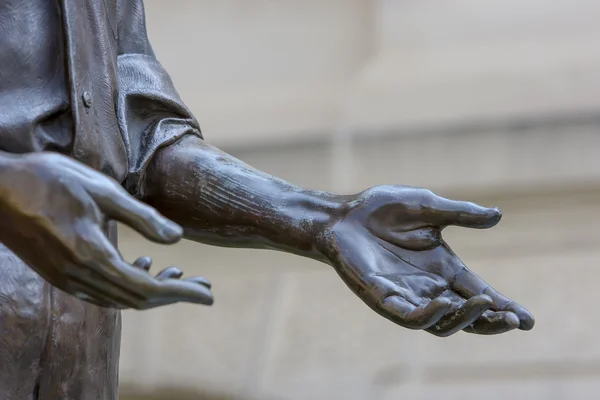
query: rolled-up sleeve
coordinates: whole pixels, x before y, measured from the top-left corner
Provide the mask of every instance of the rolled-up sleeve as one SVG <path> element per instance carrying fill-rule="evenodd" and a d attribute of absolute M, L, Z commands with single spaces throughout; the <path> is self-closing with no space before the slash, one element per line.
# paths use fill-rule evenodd
<path fill-rule="evenodd" d="M 118 73 L 118 89 L 117 110 L 119 126 L 128 150 L 129 168 L 128 175 L 124 183 L 126 188 L 134 195 L 139 195 L 140 182 L 147 166 L 158 149 L 171 144 L 188 135 L 202 136 L 198 122 L 180 98 L 169 76 L 156 58 L 147 37 L 144 9 L 142 0 L 120 0 L 118 30 L 119 52 L 117 61 Z"/>

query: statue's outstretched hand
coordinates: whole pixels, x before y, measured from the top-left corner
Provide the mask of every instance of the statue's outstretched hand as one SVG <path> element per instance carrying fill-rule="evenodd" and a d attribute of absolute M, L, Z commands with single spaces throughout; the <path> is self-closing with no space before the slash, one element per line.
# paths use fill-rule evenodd
<path fill-rule="evenodd" d="M 406 328 L 425 330 L 437 336 L 448 336 L 461 330 L 479 334 L 498 334 L 517 328 L 528 330 L 534 326 L 534 317 L 526 309 L 499 293 L 466 267 L 440 236 L 446 226 L 453 225 L 472 228 L 488 228 L 497 224 L 502 216 L 499 210 L 481 207 L 472 203 L 448 200 L 424 189 L 402 186 L 379 186 L 363 192 L 349 202 L 347 212 L 323 230 L 321 252 L 328 258 L 347 285 L 370 307 L 384 317 Z"/>
<path fill-rule="evenodd" d="M 148 272 L 150 261 L 146 258 L 140 258 L 133 265 L 126 262 L 105 235 L 104 228 L 109 219 L 120 220 L 156 243 L 171 244 L 182 238 L 182 228 L 162 216 L 152 208 L 134 199 L 115 181 L 67 157 L 52 153 L 34 153 L 26 155 L 9 155 L 3 152 L 0 170 L 0 241 L 49 282 L 64 291 L 90 302 L 104 307 L 146 309 L 178 302 L 189 302 L 209 305 L 213 302 L 209 283 L 202 278 L 179 279 L 182 273 L 171 266 L 153 278 Z"/>

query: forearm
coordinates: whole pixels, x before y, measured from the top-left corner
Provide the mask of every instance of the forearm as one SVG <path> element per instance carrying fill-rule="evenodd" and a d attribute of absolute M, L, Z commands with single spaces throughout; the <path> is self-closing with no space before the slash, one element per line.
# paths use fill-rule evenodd
<path fill-rule="evenodd" d="M 186 238 L 204 243 L 221 246 L 276 249 L 318 259 L 323 259 L 316 245 L 323 231 L 322 227 L 344 212 L 345 197 L 303 189 L 255 169 L 195 137 L 189 137 L 158 152 L 148 168 L 142 186 L 142 199 L 162 213 L 184 227 Z"/>

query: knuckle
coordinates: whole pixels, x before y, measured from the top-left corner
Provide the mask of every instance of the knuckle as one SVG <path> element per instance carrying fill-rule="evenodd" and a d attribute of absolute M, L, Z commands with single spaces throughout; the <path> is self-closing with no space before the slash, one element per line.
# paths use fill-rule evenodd
<path fill-rule="evenodd" d="M 144 216 L 148 222 L 152 223 L 156 223 L 161 221 L 161 216 L 159 212 L 155 209 L 154 208 L 143 205 L 142 211 L 145 215 Z"/>
<path fill-rule="evenodd" d="M 421 206 L 428 209 L 435 208 L 438 204 L 438 196 L 434 194 L 431 190 L 426 189 L 422 189 L 419 194 L 418 200 Z"/>
<path fill-rule="evenodd" d="M 433 191 L 429 189 L 423 188 L 419 188 L 418 191 L 419 194 L 425 198 L 433 198 L 437 197 Z"/>

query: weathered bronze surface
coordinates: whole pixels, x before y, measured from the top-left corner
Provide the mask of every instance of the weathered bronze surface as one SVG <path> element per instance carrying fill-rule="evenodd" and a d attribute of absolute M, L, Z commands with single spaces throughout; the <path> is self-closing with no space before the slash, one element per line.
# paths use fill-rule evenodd
<path fill-rule="evenodd" d="M 464 266 L 441 237 L 441 230 L 450 225 L 472 228 L 491 228 L 502 218 L 499 210 L 442 198 L 427 190 L 402 186 L 378 186 L 348 197 L 303 189 L 256 170 L 205 142 L 195 118 L 181 101 L 168 76 L 155 57 L 147 38 L 142 0 L 4 0 L 0 2 L 0 256 L 0 392 L 2 399 L 116 399 L 120 334 L 120 308 L 144 309 L 180 302 L 213 304 L 209 281 L 202 278 L 181 278 L 183 272 L 172 266 L 152 277 L 148 272 L 151 262 L 146 256 L 129 265 L 116 249 L 115 221 L 123 222 L 155 242 L 171 244 L 183 237 L 212 245 L 282 250 L 330 264 L 348 287 L 376 312 L 404 328 L 425 330 L 440 337 L 462 331 L 480 334 L 498 334 L 517 328 L 530 330 L 535 320 L 527 310 L 494 290 Z"/>

